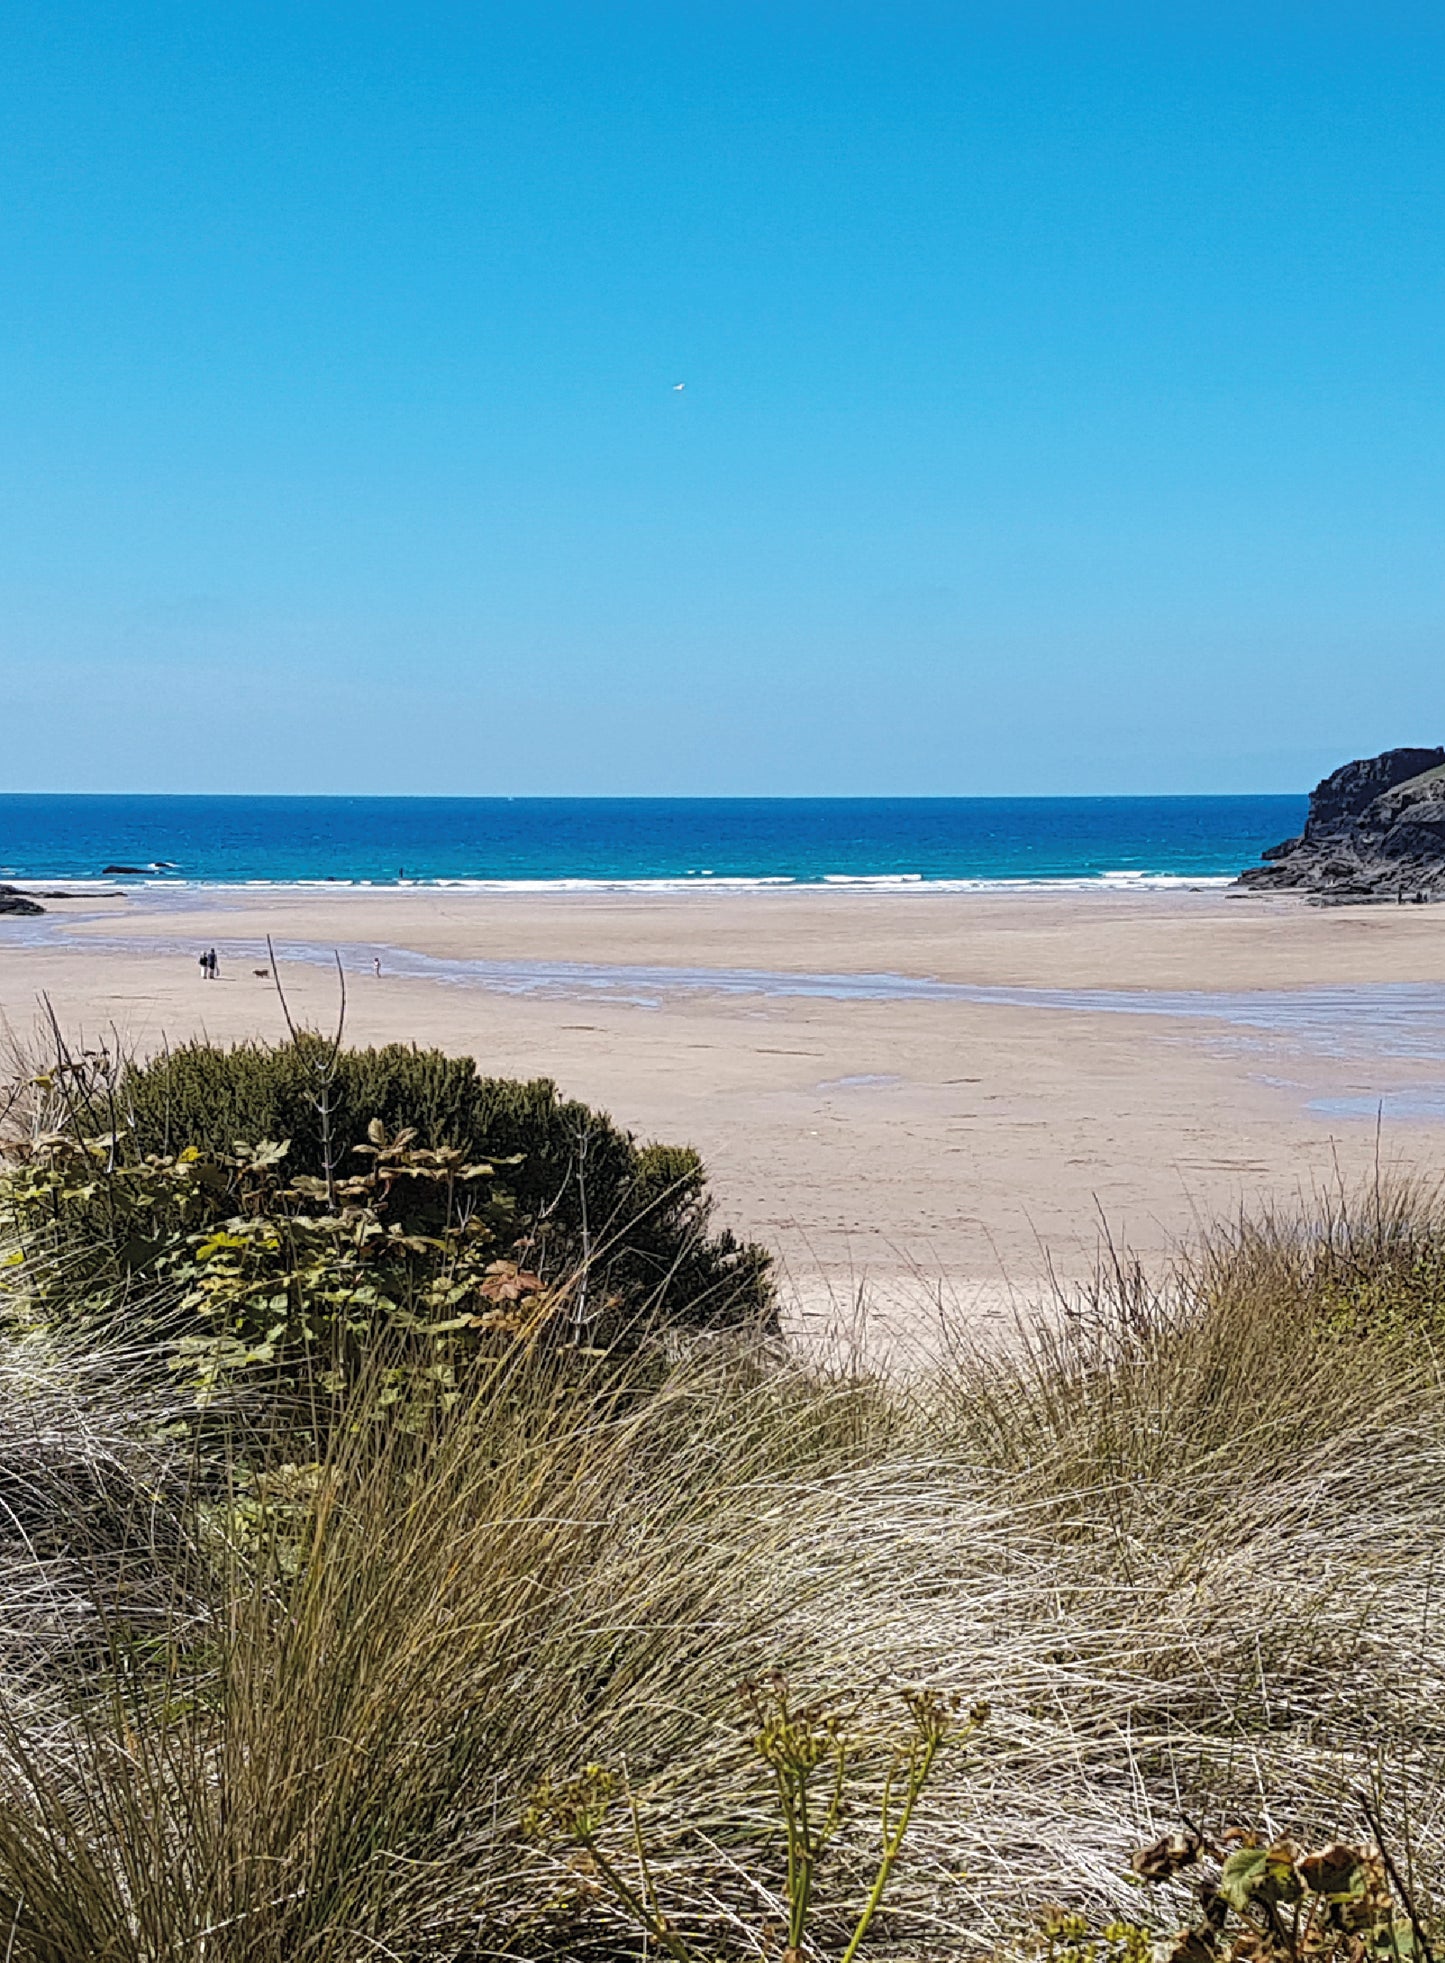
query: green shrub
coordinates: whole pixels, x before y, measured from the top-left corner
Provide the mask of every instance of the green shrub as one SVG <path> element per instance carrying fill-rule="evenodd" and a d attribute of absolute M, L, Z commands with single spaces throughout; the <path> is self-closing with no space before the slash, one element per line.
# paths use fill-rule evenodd
<path fill-rule="evenodd" d="M 751 1319 L 770 1308 L 766 1251 L 713 1228 L 704 1165 L 692 1149 L 639 1143 L 604 1114 L 562 1097 L 549 1079 L 522 1081 L 480 1076 L 472 1059 L 395 1044 L 338 1053 L 330 1092 L 331 1162 L 337 1173 L 353 1170 L 373 1119 L 393 1133 L 409 1127 L 425 1149 L 455 1148 L 471 1160 L 507 1161 L 504 1183 L 514 1205 L 518 1231 L 530 1241 L 530 1263 L 547 1282 L 586 1266 L 591 1300 L 615 1297 L 625 1313 L 653 1307 L 666 1320 L 713 1328 Z M 192 1145 L 214 1152 L 231 1151 L 235 1140 L 288 1140 L 290 1171 L 324 1176 L 326 1151 L 316 1089 L 318 1059 L 328 1046 L 305 1035 L 296 1044 L 223 1048 L 197 1042 L 127 1069 L 120 1083 L 120 1102 L 133 1146 L 142 1155 Z"/>
<path fill-rule="evenodd" d="M 0 1203 L 20 1232 L 34 1298 L 145 1320 L 181 1318 L 179 1343 L 208 1386 L 236 1367 L 292 1368 L 301 1354 L 343 1378 L 378 1330 L 420 1337 L 438 1366 L 485 1335 L 560 1335 L 585 1347 L 614 1349 L 659 1326 L 704 1331 L 771 1322 L 767 1253 L 713 1227 L 703 1165 L 691 1149 L 639 1144 L 604 1115 L 560 1097 L 553 1083 L 481 1078 L 471 1061 L 401 1046 L 347 1051 L 306 1033 L 284 1046 L 191 1044 L 143 1063 L 64 1059 L 41 1080 L 62 1119 L 59 1130 L 11 1154 Z"/>

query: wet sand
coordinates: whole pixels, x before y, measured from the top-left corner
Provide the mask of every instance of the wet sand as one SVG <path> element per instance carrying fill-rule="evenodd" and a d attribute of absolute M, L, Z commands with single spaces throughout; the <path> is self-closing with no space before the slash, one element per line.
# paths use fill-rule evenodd
<path fill-rule="evenodd" d="M 1445 911 L 1434 908 L 1316 909 L 1292 900 L 1221 893 L 789 889 L 743 892 L 547 892 L 325 888 L 180 890 L 52 903 L 44 920 L 0 919 L 0 1012 L 27 1031 L 45 994 L 66 1027 L 148 1048 L 203 1032 L 222 1040 L 283 1030 L 263 942 L 274 936 L 293 1013 L 329 1025 L 336 1010 L 335 948 L 347 967 L 347 1031 L 352 1041 L 412 1040 L 473 1054 L 488 1072 L 547 1075 L 641 1134 L 695 1143 L 707 1157 L 723 1218 L 775 1247 L 810 1305 L 845 1304 L 863 1283 L 900 1314 L 924 1316 L 930 1294 L 992 1316 L 1050 1272 L 1078 1276 L 1096 1259 L 1104 1222 L 1117 1243 L 1159 1261 L 1207 1220 L 1372 1175 L 1378 1135 L 1387 1163 L 1428 1176 L 1439 1163 L 1445 1115 Z M 204 983 L 195 955 L 213 942 L 221 952 L 222 979 Z"/>

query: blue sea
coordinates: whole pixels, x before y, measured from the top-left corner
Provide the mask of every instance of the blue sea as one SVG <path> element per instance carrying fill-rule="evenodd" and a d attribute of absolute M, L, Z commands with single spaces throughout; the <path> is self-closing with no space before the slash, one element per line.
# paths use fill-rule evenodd
<path fill-rule="evenodd" d="M 1191 882 L 1228 879 L 1302 824 L 1307 800 L 1291 796 L 1134 798 L 895 799 L 613 799 L 69 796 L 0 795 L 0 878 L 168 883 L 492 883 L 536 886 L 772 883 Z"/>

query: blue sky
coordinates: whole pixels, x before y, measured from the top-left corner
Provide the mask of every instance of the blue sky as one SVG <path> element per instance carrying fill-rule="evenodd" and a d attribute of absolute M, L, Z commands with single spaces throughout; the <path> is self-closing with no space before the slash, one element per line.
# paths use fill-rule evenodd
<path fill-rule="evenodd" d="M 6 789 L 641 794 L 997 794 L 1300 789 L 1348 754 L 1445 737 L 1445 30 L 1437 7 L 1097 6 L 550 4 L 39 5 L 0 15 L 0 657 Z"/>

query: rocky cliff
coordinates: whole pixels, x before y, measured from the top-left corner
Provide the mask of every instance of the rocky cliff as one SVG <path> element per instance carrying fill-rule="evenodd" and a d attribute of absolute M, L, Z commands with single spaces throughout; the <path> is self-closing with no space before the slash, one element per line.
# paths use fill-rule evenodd
<path fill-rule="evenodd" d="M 1312 793 L 1304 833 L 1264 851 L 1262 864 L 1244 871 L 1240 883 L 1254 890 L 1293 889 L 1333 900 L 1445 899 L 1445 749 L 1402 749 L 1346 764 L 1324 779 Z"/>

